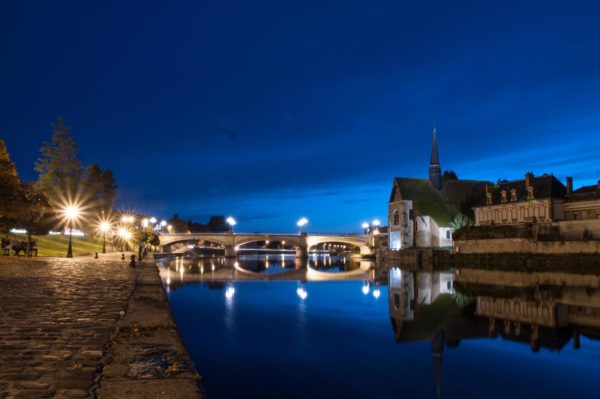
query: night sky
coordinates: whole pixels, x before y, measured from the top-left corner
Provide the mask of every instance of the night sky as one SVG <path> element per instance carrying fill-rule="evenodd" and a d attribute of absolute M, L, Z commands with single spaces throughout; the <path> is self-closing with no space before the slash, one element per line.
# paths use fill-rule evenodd
<path fill-rule="evenodd" d="M 211 214 L 236 215 L 240 231 L 292 232 L 300 215 L 309 218 L 308 232 L 358 232 L 361 221 L 384 218 L 393 176 L 427 177 L 433 119 L 438 129 L 442 169 L 455 171 L 460 178 L 494 180 L 520 178 L 528 171 L 574 177 L 576 186 L 595 183 L 600 169 L 600 2 L 498 1 L 495 7 L 487 1 L 407 2 L 210 1 L 84 2 L 1 0 L 0 5 L 0 132 L 24 181 L 37 178 L 33 168 L 41 143 L 51 137 L 51 123 L 62 114 L 81 148 L 80 159 L 113 169 L 118 181 L 120 208 L 167 217 L 174 213 L 203 223 Z"/>

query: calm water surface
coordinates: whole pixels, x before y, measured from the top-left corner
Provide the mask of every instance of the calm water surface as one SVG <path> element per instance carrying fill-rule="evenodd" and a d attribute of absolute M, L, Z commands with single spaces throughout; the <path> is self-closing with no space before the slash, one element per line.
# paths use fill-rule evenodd
<path fill-rule="evenodd" d="M 177 261 L 161 264 L 163 279 L 169 274 L 168 296 L 182 337 L 198 369 L 208 398 L 397 398 L 401 397 L 486 398 L 597 398 L 600 355 L 599 330 L 600 318 L 589 305 L 600 304 L 600 294 L 582 286 L 541 287 L 525 284 L 508 275 L 505 280 L 481 284 L 481 277 L 462 273 L 462 279 L 452 272 L 418 273 L 395 269 L 379 284 L 372 282 L 370 273 L 344 281 L 305 281 L 305 265 L 294 265 L 292 256 L 288 267 L 295 273 L 295 280 L 267 280 L 237 279 L 234 267 L 221 259 Z M 265 256 L 238 259 L 238 269 L 261 271 Z M 330 268 L 332 277 L 346 271 L 342 259 L 342 263 Z M 270 268 L 282 268 L 273 257 L 269 256 Z M 231 277 L 210 279 L 210 274 Z M 200 267 L 206 270 L 198 281 Z M 456 293 L 457 288 L 470 295 Z M 512 310 L 502 309 L 508 303 Z M 348 268 L 356 271 L 358 264 Z"/>

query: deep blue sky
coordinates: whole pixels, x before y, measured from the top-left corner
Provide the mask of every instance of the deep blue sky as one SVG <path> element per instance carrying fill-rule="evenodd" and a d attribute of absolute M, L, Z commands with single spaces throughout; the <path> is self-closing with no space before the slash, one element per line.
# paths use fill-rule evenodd
<path fill-rule="evenodd" d="M 356 231 L 363 220 L 384 217 L 393 176 L 426 177 L 433 118 L 438 128 L 442 168 L 455 170 L 461 178 L 481 179 L 518 178 L 528 171 L 574 177 L 576 186 L 597 181 L 600 137 L 600 2 L 459 2 L 246 1 L 176 2 L 86 2 L 0 1 L 0 132 L 24 180 L 36 179 L 33 167 L 41 143 L 51 136 L 51 123 L 61 114 L 72 127 L 84 162 L 97 161 L 117 174 L 121 207 L 166 216 L 175 212 L 201 222 L 212 214 L 237 215 L 242 231 L 294 231 L 297 217 L 308 216 L 311 231 Z"/>

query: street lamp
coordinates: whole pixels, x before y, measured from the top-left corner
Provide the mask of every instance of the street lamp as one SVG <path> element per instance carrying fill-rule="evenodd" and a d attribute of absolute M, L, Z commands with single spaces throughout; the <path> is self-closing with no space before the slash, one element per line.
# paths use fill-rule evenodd
<path fill-rule="evenodd" d="M 164 220 L 163 220 L 160 222 L 161 230 L 166 226 L 167 226 L 167 222 Z"/>
<path fill-rule="evenodd" d="M 110 223 L 107 221 L 102 221 L 99 226 L 99 230 L 103 233 L 103 242 L 102 253 L 105 254 L 106 252 L 106 236 L 107 232 L 109 232 L 111 227 Z"/>
<path fill-rule="evenodd" d="M 302 234 L 302 229 L 307 223 L 308 225 L 308 219 L 304 217 L 302 217 L 299 221 L 298 219 L 297 225 L 300 229 L 300 234 Z"/>
<path fill-rule="evenodd" d="M 230 226 L 230 232 L 233 233 L 233 225 L 234 227 L 237 223 L 236 221 L 233 217 L 229 217 L 226 219 L 226 223 Z"/>
<path fill-rule="evenodd" d="M 362 226 L 364 234 L 367 235 L 369 231 L 369 227 L 370 227 L 369 223 L 365 222 L 360 226 Z"/>
<path fill-rule="evenodd" d="M 127 241 L 131 239 L 132 235 L 132 233 L 128 231 L 125 227 L 120 227 L 118 230 L 118 234 L 121 239 L 122 243 L 121 244 L 121 248 L 122 252 L 124 250 L 124 246 L 123 244 L 127 243 Z"/>
<path fill-rule="evenodd" d="M 147 228 L 149 224 L 149 220 L 148 218 L 144 218 L 143 220 L 142 218 L 141 225 L 143 229 L 146 229 Z"/>
<path fill-rule="evenodd" d="M 149 221 L 151 224 L 155 224 L 157 223 L 157 219 L 155 217 L 151 217 L 149 220 Z"/>
<path fill-rule="evenodd" d="M 67 220 L 69 227 L 69 237 L 67 254 L 67 258 L 73 258 L 72 247 L 72 234 L 73 222 L 76 221 L 80 214 L 80 210 L 78 206 L 74 204 L 69 204 L 64 208 L 63 213 L 63 217 Z"/>

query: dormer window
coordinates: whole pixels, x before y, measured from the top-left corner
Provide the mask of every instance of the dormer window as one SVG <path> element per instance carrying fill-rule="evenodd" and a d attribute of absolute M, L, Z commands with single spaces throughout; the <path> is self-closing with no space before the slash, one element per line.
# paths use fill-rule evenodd
<path fill-rule="evenodd" d="M 534 199 L 534 190 L 533 186 L 527 186 L 527 191 L 528 195 L 527 199 L 530 200 Z"/>
<path fill-rule="evenodd" d="M 517 200 L 517 193 L 516 189 L 511 189 L 511 202 L 516 202 Z"/>
<path fill-rule="evenodd" d="M 502 203 L 506 203 L 507 201 L 507 194 L 506 190 L 501 190 L 501 201 Z"/>
<path fill-rule="evenodd" d="M 492 204 L 492 194 L 488 192 L 487 194 L 486 192 L 487 204 L 490 205 Z"/>

